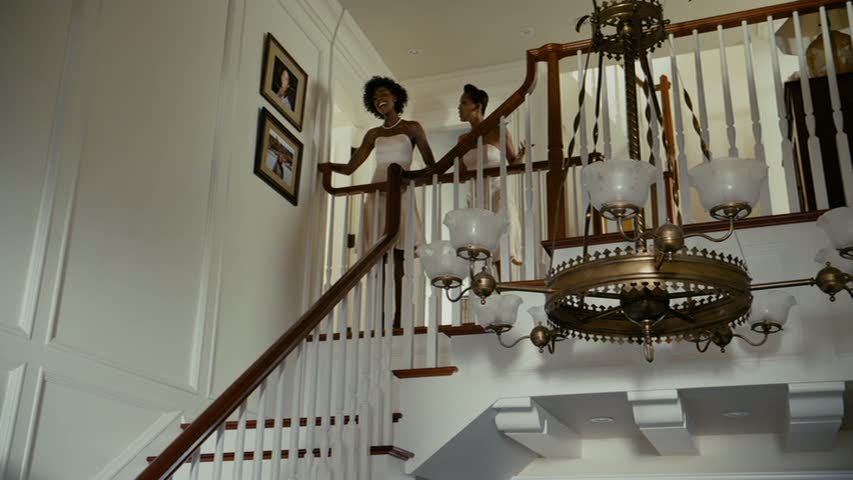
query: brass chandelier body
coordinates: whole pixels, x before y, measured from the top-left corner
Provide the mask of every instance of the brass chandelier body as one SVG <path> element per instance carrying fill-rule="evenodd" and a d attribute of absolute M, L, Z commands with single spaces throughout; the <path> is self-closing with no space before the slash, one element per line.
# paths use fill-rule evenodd
<path fill-rule="evenodd" d="M 551 342 L 568 337 L 593 341 L 642 343 L 647 361 L 653 360 L 654 343 L 686 340 L 697 343 L 715 340 L 723 350 L 734 335 L 732 329 L 748 320 L 752 301 L 751 280 L 744 261 L 708 250 L 688 249 L 684 246 L 685 235 L 679 227 L 668 224 L 653 232 L 645 230 L 643 215 L 635 206 L 609 205 L 602 209 L 602 216 L 617 221 L 623 237 L 635 241 L 635 248 L 588 254 L 585 247 L 583 255 L 553 268 L 545 280 L 551 293 L 547 295 L 545 309 L 552 327 Z M 590 17 L 593 51 L 624 62 L 629 156 L 636 160 L 640 158 L 640 143 L 635 61 L 639 60 L 648 77 L 648 54 L 665 40 L 668 21 L 664 18 L 661 4 L 656 0 L 617 0 L 598 4 Z M 734 231 L 734 222 L 749 213 L 747 205 L 732 205 L 712 213 L 716 218 L 730 220 L 729 234 L 719 240 L 702 235 L 712 241 L 724 241 Z M 623 221 L 630 217 L 634 218 L 634 238 L 625 235 Z M 781 327 L 768 325 L 764 332 L 779 331 Z M 660 112 L 655 95 L 650 93 L 656 112 Z M 654 249 L 647 248 L 647 240 L 654 240 Z"/>

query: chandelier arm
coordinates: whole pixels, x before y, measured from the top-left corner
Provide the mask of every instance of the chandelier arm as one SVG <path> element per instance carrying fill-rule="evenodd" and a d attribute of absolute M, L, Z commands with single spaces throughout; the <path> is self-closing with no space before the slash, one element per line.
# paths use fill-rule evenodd
<path fill-rule="evenodd" d="M 499 344 L 505 348 L 513 348 L 521 342 L 530 338 L 529 335 L 524 336 L 517 339 L 513 342 L 509 344 L 504 343 L 502 337 L 502 333 L 496 333 Z"/>
<path fill-rule="evenodd" d="M 749 287 L 751 291 L 758 291 L 792 287 L 807 286 L 813 286 L 817 283 L 815 278 L 809 278 L 805 279 L 787 281 L 772 282 L 757 284 L 753 284 Z"/>
<path fill-rule="evenodd" d="M 639 240 L 643 235 L 642 230 L 636 229 L 633 231 L 634 235 L 633 238 L 628 236 L 625 231 L 623 223 L 625 218 L 619 217 L 617 223 L 619 232 L 624 239 L 629 242 L 635 242 Z"/>
<path fill-rule="evenodd" d="M 457 297 L 455 299 L 450 296 L 450 289 L 445 289 L 444 288 L 446 297 L 450 302 L 454 303 L 459 301 L 465 294 L 471 290 L 472 290 L 472 287 L 468 287 L 461 291 Z"/>
<path fill-rule="evenodd" d="M 747 337 L 743 335 L 736 333 L 733 334 L 734 337 L 737 337 L 744 341 L 748 344 L 752 346 L 757 347 L 765 344 L 769 337 L 769 333 L 765 332 L 762 339 L 759 341 L 752 341 Z"/>
<path fill-rule="evenodd" d="M 729 228 L 726 234 L 719 238 L 715 238 L 703 233 L 696 233 L 686 234 L 684 237 L 685 239 L 690 238 L 694 238 L 699 237 L 716 243 L 720 243 L 730 238 L 733 234 L 735 230 L 735 217 L 731 216 L 729 219 Z"/>
<path fill-rule="evenodd" d="M 696 324 L 696 319 L 689 315 L 679 311 L 672 308 L 669 308 L 666 312 L 677 317 L 691 324 Z"/>
<path fill-rule="evenodd" d="M 605 310 L 597 314 L 581 319 L 580 318 L 580 322 L 585 323 L 602 318 L 616 311 L 622 310 L 620 305 L 616 307 L 612 307 Z"/>
<path fill-rule="evenodd" d="M 695 343 L 697 350 L 701 353 L 705 353 L 708 349 L 711 343 L 711 339 L 710 338 L 706 340 L 705 341 L 705 345 L 702 347 L 700 347 L 701 340 L 697 340 Z"/>

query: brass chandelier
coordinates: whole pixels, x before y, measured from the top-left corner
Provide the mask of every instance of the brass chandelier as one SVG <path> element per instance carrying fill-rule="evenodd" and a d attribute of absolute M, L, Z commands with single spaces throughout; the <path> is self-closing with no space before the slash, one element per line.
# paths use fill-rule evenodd
<path fill-rule="evenodd" d="M 723 351 L 736 336 L 754 347 L 764 344 L 771 335 L 782 330 L 794 298 L 780 292 L 767 292 L 754 301 L 753 292 L 787 287 L 816 285 L 834 301 L 837 294 L 846 290 L 853 298 L 852 276 L 827 262 L 815 278 L 762 284 L 753 284 L 745 260 L 711 250 L 686 247 L 685 240 L 696 236 L 717 244 L 733 236 L 738 221 L 750 215 L 767 175 L 767 166 L 758 160 L 735 158 L 712 158 L 694 117 L 693 121 L 705 159 L 689 174 L 712 218 L 728 222 L 728 231 L 720 237 L 687 233 L 669 222 L 655 229 L 646 229 L 643 209 L 650 186 L 660 174 L 659 166 L 640 161 L 640 138 L 635 63 L 639 61 L 646 80 L 644 88 L 654 111 L 649 122 L 662 120 L 661 110 L 653 90 L 648 55 L 666 39 L 666 20 L 659 0 L 616 0 L 594 5 L 594 12 L 586 18 L 592 28 L 592 52 L 599 57 L 599 76 L 604 56 L 624 62 L 628 159 L 601 159 L 582 168 L 582 183 L 590 201 L 582 255 L 550 268 L 543 289 L 532 288 L 546 294 L 545 306 L 529 310 L 536 324 L 530 334 L 506 345 L 500 337 L 514 326 L 520 298 L 512 294 L 491 295 L 511 290 L 532 290 L 496 282 L 489 270 L 489 259 L 507 222 L 491 212 L 472 208 L 450 212 L 444 222 L 450 229 L 451 241 L 427 244 L 422 253 L 425 269 L 435 287 L 444 288 L 450 301 L 458 301 L 468 289 L 480 298 L 474 309 L 480 323 L 496 334 L 500 343 L 509 348 L 528 338 L 538 350 L 554 352 L 556 343 L 569 338 L 621 344 L 626 342 L 641 346 L 646 361 L 654 360 L 654 344 L 682 341 L 693 342 L 701 353 L 713 343 Z M 853 259 L 853 208 L 843 207 L 825 213 L 816 223 L 828 233 L 841 258 Z M 634 246 L 590 253 L 587 244 L 592 207 L 617 225 L 622 238 Z M 756 341 L 734 331 L 746 322 L 759 337 Z M 464 276 L 469 276 L 471 286 L 453 299 L 449 290 L 461 286 Z M 601 80 L 595 96 L 597 108 L 601 93 Z M 571 158 L 574 142 L 572 138 L 567 158 Z M 687 92 L 685 102 L 693 113 Z M 632 232 L 625 226 L 632 221 Z M 581 108 L 584 96 L 582 80 Z"/>

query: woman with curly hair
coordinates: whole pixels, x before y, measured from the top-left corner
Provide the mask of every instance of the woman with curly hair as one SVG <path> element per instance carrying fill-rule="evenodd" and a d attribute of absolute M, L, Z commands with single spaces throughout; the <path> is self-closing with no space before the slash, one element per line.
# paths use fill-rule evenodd
<path fill-rule="evenodd" d="M 435 164 L 434 158 L 423 128 L 417 121 L 401 119 L 401 115 L 408 100 L 408 94 L 400 84 L 387 77 L 374 76 L 365 84 L 363 98 L 364 105 L 367 111 L 383 121 L 381 125 L 367 131 L 360 145 L 347 164 L 331 164 L 332 171 L 348 175 L 352 175 L 367 159 L 371 152 L 375 152 L 376 164 L 371 183 L 386 181 L 387 169 L 391 164 L 397 164 L 408 170 L 411 166 L 416 145 L 427 168 Z M 379 192 L 378 211 L 373 208 L 374 202 L 368 202 L 364 210 L 364 219 L 363 244 L 367 247 L 376 242 L 371 230 L 375 216 L 379 215 L 378 224 L 381 228 L 383 215 L 385 208 L 385 193 Z M 403 273 L 403 247 L 406 243 L 405 234 L 399 236 L 398 247 L 394 252 L 396 285 L 395 292 L 396 302 L 395 325 L 399 325 L 399 309 L 401 298 L 401 280 Z M 422 224 L 419 213 L 415 211 L 416 220 L 415 245 L 421 245 L 425 243 Z M 402 226 L 406 225 L 406 209 L 402 208 Z"/>

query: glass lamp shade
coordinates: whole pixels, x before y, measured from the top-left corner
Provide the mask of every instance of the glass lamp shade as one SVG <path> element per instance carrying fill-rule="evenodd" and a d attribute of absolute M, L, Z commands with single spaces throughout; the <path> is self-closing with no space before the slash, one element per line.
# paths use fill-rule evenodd
<path fill-rule="evenodd" d="M 545 325 L 548 321 L 548 317 L 543 305 L 541 306 L 536 306 L 532 307 L 527 310 L 528 313 L 531 317 L 535 326 L 541 325 Z"/>
<path fill-rule="evenodd" d="M 729 157 L 715 159 L 709 162 L 704 162 L 690 169 L 689 176 L 692 182 L 697 189 L 704 208 L 710 211 L 719 206 L 735 204 L 747 204 L 750 208 L 755 206 L 767 176 L 768 167 L 761 162 L 751 159 L 744 159 Z"/>
<path fill-rule="evenodd" d="M 840 255 L 836 249 L 827 247 L 819 250 L 815 257 L 815 261 L 823 267 L 828 263 L 837 268 L 850 275 L 853 275 L 853 261 L 845 259 Z"/>
<path fill-rule="evenodd" d="M 849 207 L 840 207 L 828 211 L 819 217 L 816 223 L 827 235 L 833 247 L 839 250 L 853 248 L 853 208 Z"/>
<path fill-rule="evenodd" d="M 750 316 L 752 325 L 764 322 L 771 322 L 779 325 L 784 326 L 788 319 L 789 310 L 797 304 L 795 297 L 789 294 L 778 291 L 759 292 L 754 297 Z"/>
<path fill-rule="evenodd" d="M 450 243 L 454 249 L 473 246 L 484 248 L 491 252 L 496 250 L 500 238 L 506 231 L 509 223 L 505 216 L 497 214 L 488 210 L 476 208 L 467 208 L 450 211 L 446 214 L 443 222 L 450 230 Z"/>
<path fill-rule="evenodd" d="M 419 247 L 419 254 L 422 261 L 424 269 L 428 277 L 432 280 L 441 277 L 454 277 L 461 280 L 468 275 L 468 263 L 456 255 L 456 250 L 448 241 L 440 240 Z"/>
<path fill-rule="evenodd" d="M 641 207 L 645 205 L 649 192 L 649 186 L 654 183 L 657 173 L 657 168 L 649 163 L 627 159 L 616 159 L 591 163 L 583 168 L 581 174 L 584 191 L 589 193 L 593 205 L 600 211 L 607 205 L 611 206 L 615 205 L 628 204 L 635 207 Z"/>
<path fill-rule="evenodd" d="M 474 313 L 478 324 L 483 327 L 498 326 L 512 326 L 516 323 L 518 309 L 523 301 L 518 295 L 506 294 L 504 295 L 493 295 L 486 298 L 486 303 L 482 305 L 478 298 L 472 300 L 469 304 L 473 306 Z"/>

